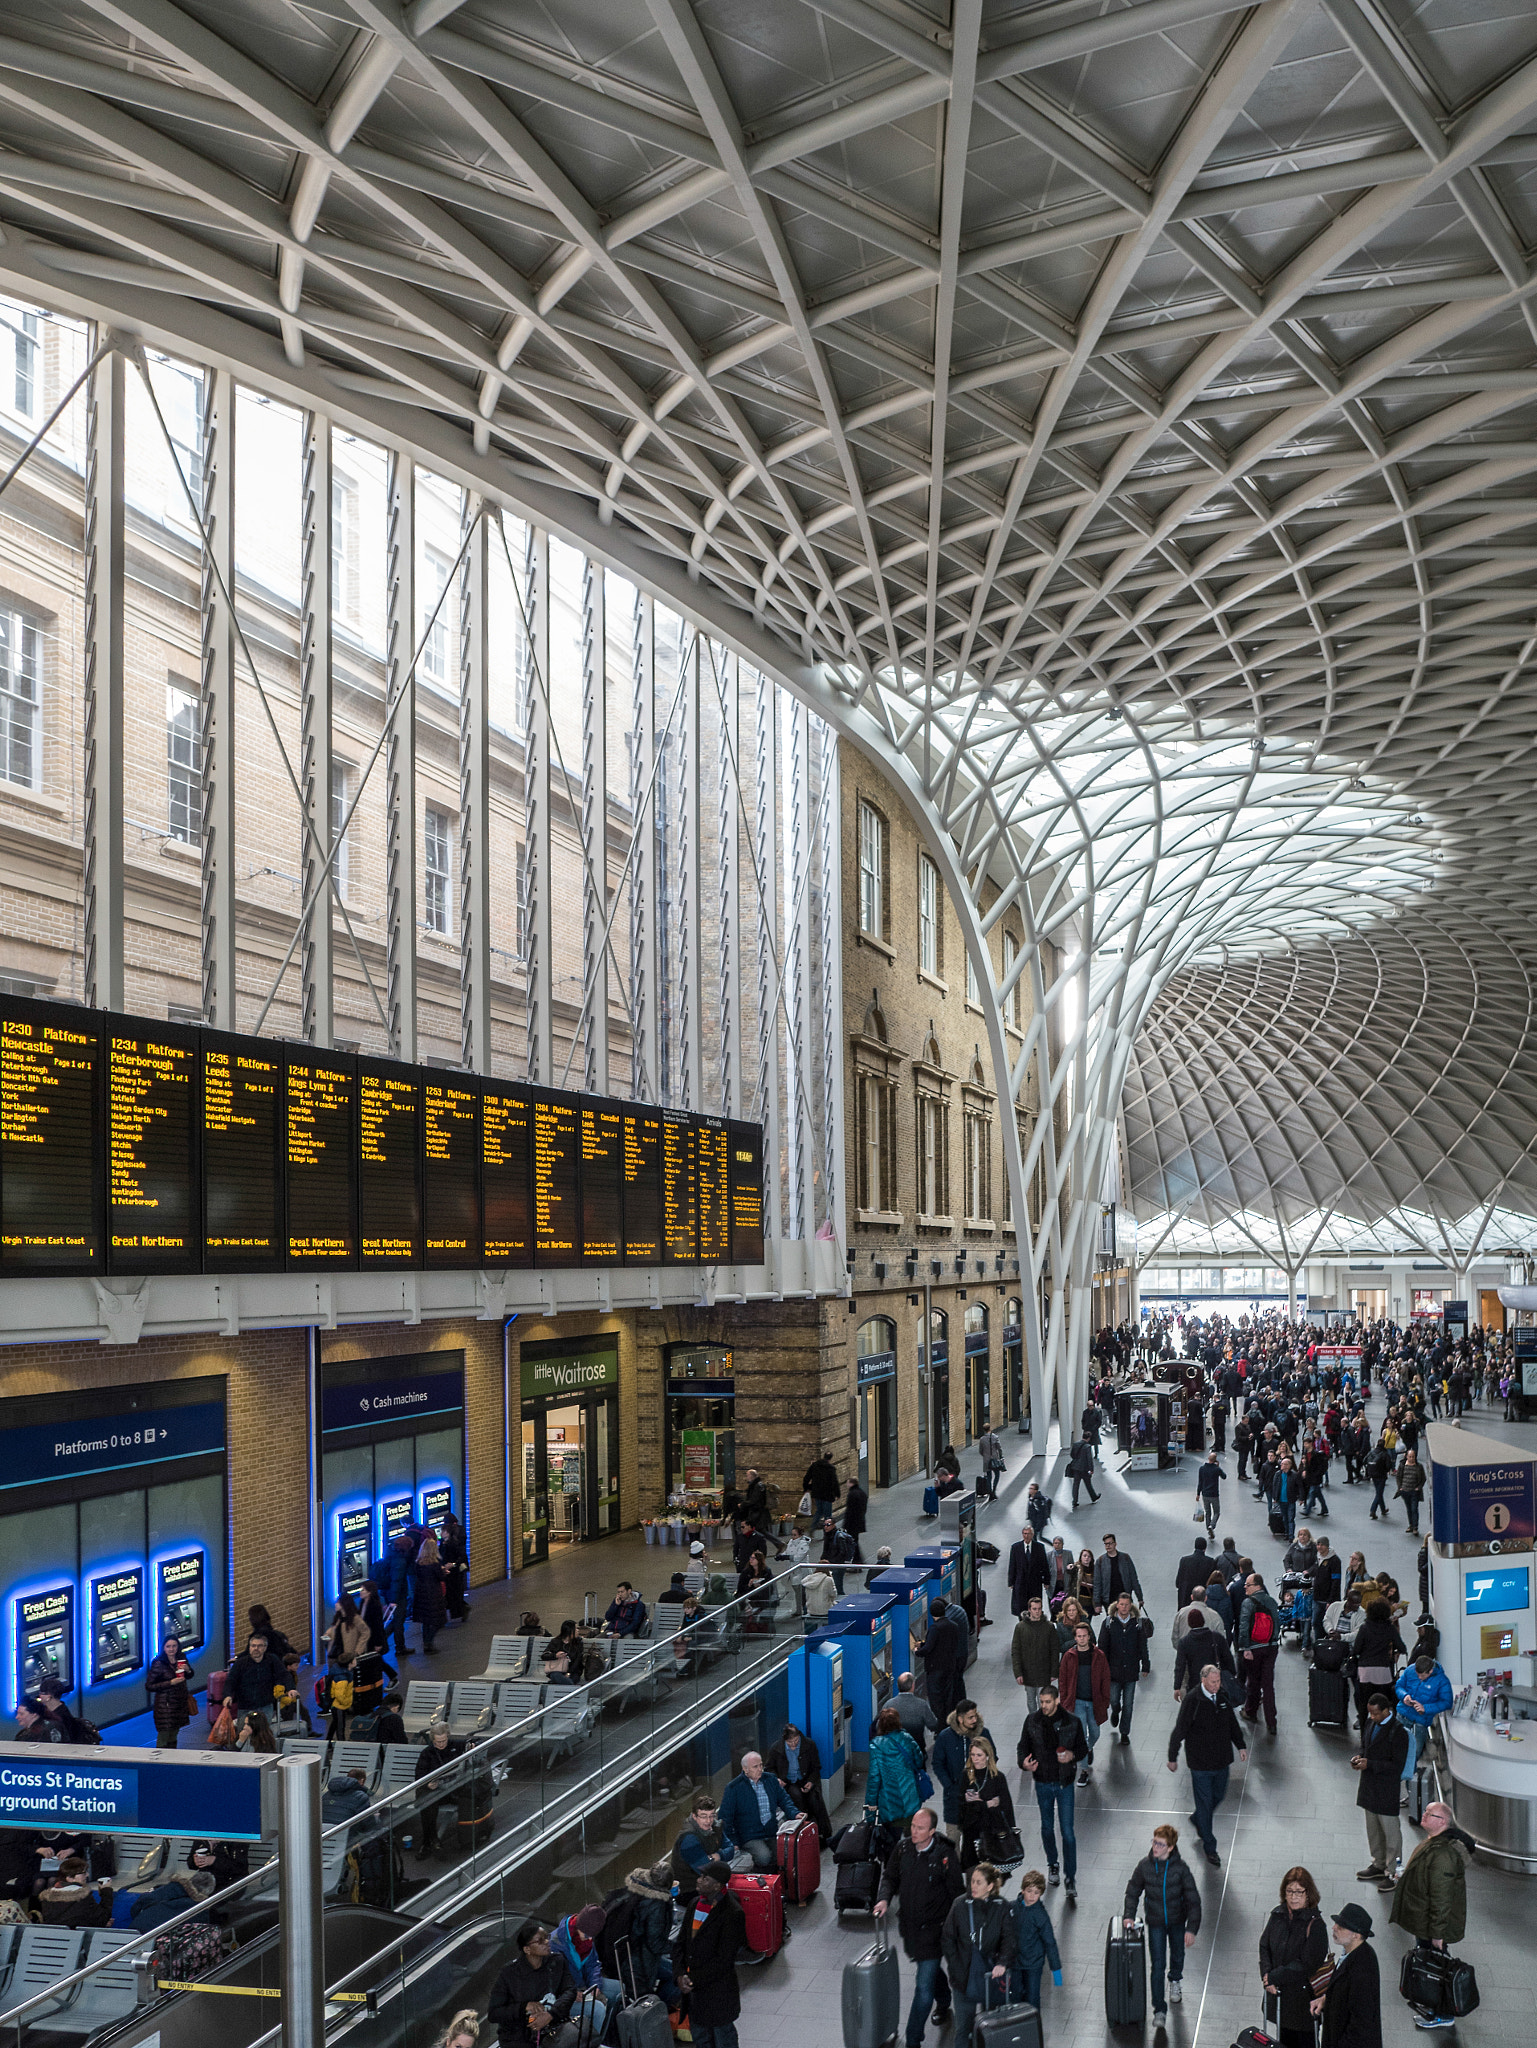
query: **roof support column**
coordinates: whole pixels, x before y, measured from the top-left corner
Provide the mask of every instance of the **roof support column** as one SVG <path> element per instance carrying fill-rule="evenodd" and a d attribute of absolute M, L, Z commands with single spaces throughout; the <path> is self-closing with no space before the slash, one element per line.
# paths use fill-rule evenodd
<path fill-rule="evenodd" d="M 228 370 L 204 371 L 202 436 L 203 512 L 206 540 L 202 557 L 200 603 L 202 646 L 200 721 L 201 739 L 201 894 L 202 1006 L 205 1023 L 224 1031 L 237 1029 L 236 984 L 234 518 L 236 386 Z"/>
<path fill-rule="evenodd" d="M 841 931 L 842 909 L 842 831 L 840 750 L 833 728 L 819 719 L 815 722 L 820 743 L 820 823 L 817 865 L 820 886 L 821 1022 L 823 1085 L 823 1135 L 822 1152 L 826 1213 L 832 1224 L 839 1257 L 839 1286 L 848 1292 L 844 1255 L 848 1246 L 845 1158 L 842 955 Z"/>
<path fill-rule="evenodd" d="M 491 1072 L 490 925 L 489 902 L 488 514 L 485 501 L 478 494 L 464 493 L 462 515 L 467 536 L 460 581 L 460 910 L 461 1061 L 466 1072 Z"/>
<path fill-rule="evenodd" d="M 657 854 L 653 786 L 656 758 L 654 600 L 637 591 L 634 629 L 632 739 L 630 790 L 631 818 L 636 840 L 630 866 L 630 954 L 632 1041 L 632 1097 L 643 1102 L 657 1102 L 659 1077 L 657 1018 L 657 939 L 656 920 Z"/>
<path fill-rule="evenodd" d="M 313 411 L 306 415 L 304 432 L 301 591 L 301 712 L 300 787 L 309 829 L 303 832 L 303 901 L 309 905 L 301 941 L 301 1029 L 306 1042 L 330 1047 L 334 1036 L 333 894 L 321 865 L 321 848 L 328 849 L 334 875 L 336 851 L 332 843 L 332 562 L 332 461 L 330 420 Z"/>
<path fill-rule="evenodd" d="M 84 1000 L 88 1006 L 120 1011 L 124 1008 L 123 759 L 124 729 L 124 357 L 114 349 L 94 367 L 87 384 L 87 437 L 84 524 L 85 590 L 84 665 Z"/>
<path fill-rule="evenodd" d="M 718 650 L 720 737 L 718 781 L 718 881 L 720 952 L 720 1035 L 721 1047 L 720 1100 L 723 1115 L 740 1119 L 745 1113 L 741 1019 L 742 991 L 742 900 L 739 823 L 740 663 L 737 654 Z"/>
<path fill-rule="evenodd" d="M 548 533 L 530 524 L 526 530 L 525 595 L 532 674 L 525 700 L 525 857 L 524 942 L 528 1080 L 548 1086 L 553 1082 L 553 894 L 551 812 L 550 563 Z"/>
<path fill-rule="evenodd" d="M 677 1095 L 681 1107 L 696 1113 L 704 1109 L 701 1050 L 702 1006 L 700 825 L 701 821 L 700 696 L 701 668 L 710 655 L 703 633 L 696 631 L 686 652 L 679 753 L 678 911 L 681 988 L 679 1011 L 679 1085 Z"/>
<path fill-rule="evenodd" d="M 763 1128 L 763 1142 L 766 1239 L 778 1240 L 783 1233 L 780 1140 L 779 924 L 777 903 L 779 778 L 778 773 L 778 686 L 768 675 L 759 672 L 754 709 L 755 745 L 753 802 L 754 860 L 758 882 L 757 978 L 756 997 L 758 1052 L 756 1085 L 744 1105 L 747 1114 L 755 1116 Z"/>
<path fill-rule="evenodd" d="M 388 477 L 388 575 L 386 645 L 386 714 L 389 721 L 385 757 L 386 787 L 386 997 L 391 1057 L 414 1063 L 417 1056 L 417 847 L 415 638 L 417 634 L 415 488 L 414 462 L 407 455 L 391 452 Z"/>
<path fill-rule="evenodd" d="M 786 1058 L 789 1124 L 788 1234 L 792 1239 L 810 1240 L 816 1228 L 813 1143 L 814 1120 L 810 1049 L 812 924 L 809 886 L 813 813 L 809 753 L 809 714 L 804 704 L 786 698 L 784 760 L 786 820 L 784 891 L 788 929 L 783 989 L 790 1022 Z"/>
<path fill-rule="evenodd" d="M 586 557 L 583 570 L 582 666 L 582 841 L 585 855 L 583 894 L 583 985 L 587 993 L 584 1026 L 584 1085 L 587 1093 L 609 1094 L 609 973 L 605 929 L 608 913 L 606 611 L 605 574 L 602 564 Z"/>

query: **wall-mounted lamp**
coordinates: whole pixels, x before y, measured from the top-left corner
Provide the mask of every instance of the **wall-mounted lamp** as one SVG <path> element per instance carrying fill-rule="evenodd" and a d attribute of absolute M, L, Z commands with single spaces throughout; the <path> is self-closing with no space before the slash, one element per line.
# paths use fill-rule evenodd
<path fill-rule="evenodd" d="M 962 1252 L 955 1255 L 955 1271 L 958 1277 L 965 1273 L 966 1260 L 966 1254 Z"/>
<path fill-rule="evenodd" d="M 846 1255 L 846 1268 L 851 1274 L 855 1268 L 857 1254 L 854 1250 L 850 1250 Z"/>
<path fill-rule="evenodd" d="M 941 1262 L 937 1257 L 930 1260 L 931 1274 L 934 1279 L 938 1279 L 941 1275 L 942 1271 L 942 1266 Z"/>
<path fill-rule="evenodd" d="M 873 1262 L 873 1272 L 878 1281 L 884 1281 L 887 1274 L 887 1267 L 885 1261 L 877 1260 Z"/>
<path fill-rule="evenodd" d="M 905 1264 L 905 1270 L 906 1278 L 910 1281 L 916 1278 L 918 1263 L 918 1255 L 915 1249 L 906 1253 Z"/>

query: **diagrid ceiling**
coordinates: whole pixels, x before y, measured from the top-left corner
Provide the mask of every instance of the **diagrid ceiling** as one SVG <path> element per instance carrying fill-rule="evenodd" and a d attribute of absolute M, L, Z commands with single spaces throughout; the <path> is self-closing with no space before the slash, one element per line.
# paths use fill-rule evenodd
<path fill-rule="evenodd" d="M 756 623 L 910 761 L 966 864 L 1046 889 L 1074 875 L 1052 943 L 1100 959 L 1084 1024 L 1131 1039 L 1125 1151 L 1137 1205 L 1382 1215 L 1405 1202 L 1460 1216 L 1495 1200 L 1537 1212 L 1531 818 L 1537 513 L 1537 12 L 1515 0 L 1052 0 L 413 0 L 51 1 L 0 8 L 0 267 L 176 329 L 195 307 L 243 324 L 348 401 L 445 423 L 507 476 L 690 574 L 703 604 Z M 1196 753 L 1211 748 L 1194 818 L 1245 877 L 1183 895 L 1162 846 L 1127 884 L 1083 883 L 1104 818 L 1075 788 L 1118 763 L 1113 815 L 1157 839 Z M 1249 823 L 1260 757 L 1282 759 L 1306 860 Z"/>

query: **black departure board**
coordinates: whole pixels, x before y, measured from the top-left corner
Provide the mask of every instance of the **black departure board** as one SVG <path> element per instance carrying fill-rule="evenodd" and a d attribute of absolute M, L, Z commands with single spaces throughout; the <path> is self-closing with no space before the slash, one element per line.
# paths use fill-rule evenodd
<path fill-rule="evenodd" d="M 289 1047 L 286 1062 L 286 1132 L 287 1258 L 290 1266 L 349 1267 L 356 1263 L 356 1195 L 357 1161 L 356 1066 L 352 1056 Z"/>
<path fill-rule="evenodd" d="M 570 1265 L 579 1262 L 582 1224 L 580 1201 L 580 1099 L 574 1095 L 538 1091 L 533 1098 L 533 1214 L 536 1263 L 553 1266 Z"/>
<path fill-rule="evenodd" d="M 101 1043 L 98 1016 L 65 1006 L 13 1000 L 0 1013 L 0 1274 L 100 1274 L 105 1271 L 103 1206 L 105 1151 L 101 1119 Z"/>
<path fill-rule="evenodd" d="M 695 1187 L 695 1151 L 692 1121 L 687 1116 L 663 1113 L 661 1138 L 663 1243 L 666 1262 L 693 1264 L 697 1258 L 697 1221 Z"/>
<path fill-rule="evenodd" d="M 429 1073 L 423 1077 L 423 1219 L 425 1264 L 430 1267 L 464 1268 L 481 1264 L 479 1149 L 480 1145 L 480 1090 L 472 1077 L 456 1078 Z"/>
<path fill-rule="evenodd" d="M 421 1188 L 422 1088 L 420 1072 L 412 1066 L 360 1057 L 357 1064 L 358 1173 L 358 1238 L 360 1263 L 365 1269 L 381 1266 L 418 1267 L 422 1262 L 422 1207 Z"/>
<path fill-rule="evenodd" d="M 580 1110 L 580 1136 L 583 1264 L 618 1264 L 626 1254 L 623 1221 L 624 1197 L 624 1118 L 620 1103 L 606 1100 L 583 1100 Z"/>
<path fill-rule="evenodd" d="M 730 1262 L 729 1202 L 729 1146 L 725 1120 L 703 1116 L 694 1120 L 696 1175 L 696 1202 L 699 1263 L 718 1264 Z"/>
<path fill-rule="evenodd" d="M 530 1267 L 533 1263 L 532 1195 L 532 1097 L 529 1091 L 486 1081 L 481 1089 L 481 1159 L 483 1259 L 487 1266 Z"/>
<path fill-rule="evenodd" d="M 303 1269 L 599 1267 L 612 1264 L 762 1264 L 764 1228 L 762 1133 L 757 1126 L 294 1044 L 0 995 L 0 1276 L 276 1272 Z"/>
<path fill-rule="evenodd" d="M 731 1119 L 727 1124 L 730 1218 L 731 1264 L 736 1265 L 762 1265 L 765 1256 L 764 1237 L 763 1151 L 761 1126 Z"/>
<path fill-rule="evenodd" d="M 198 1033 L 181 1027 L 108 1016 L 105 1020 L 108 1246 L 110 1270 L 121 1274 L 201 1271 L 200 1191 L 197 1170 L 198 1116 Z"/>
<path fill-rule="evenodd" d="M 661 1169 L 661 1111 L 647 1106 L 622 1105 L 625 1251 L 629 1263 L 656 1264 L 663 1260 Z"/>

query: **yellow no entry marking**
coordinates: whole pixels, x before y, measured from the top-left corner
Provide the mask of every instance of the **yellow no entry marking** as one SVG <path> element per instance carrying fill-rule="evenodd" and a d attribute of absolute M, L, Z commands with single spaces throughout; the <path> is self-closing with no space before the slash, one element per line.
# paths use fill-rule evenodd
<path fill-rule="evenodd" d="M 284 1995 L 279 1988 L 236 1986 L 189 1980 L 157 1980 L 157 1989 L 163 1991 L 196 1992 L 212 1995 L 248 1996 L 260 1998 L 277 1999 Z M 371 2004 L 375 1995 L 367 1992 L 333 1992 L 325 1994 L 325 2003 Z"/>

